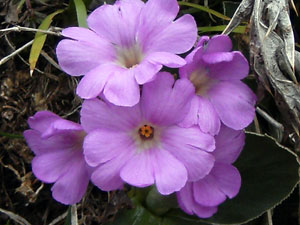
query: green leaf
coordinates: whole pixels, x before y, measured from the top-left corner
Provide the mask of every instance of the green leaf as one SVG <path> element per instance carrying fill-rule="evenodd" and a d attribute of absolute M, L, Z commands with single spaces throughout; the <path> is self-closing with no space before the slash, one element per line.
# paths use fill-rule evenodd
<path fill-rule="evenodd" d="M 175 194 L 169 195 L 161 195 L 157 190 L 155 186 L 153 186 L 146 198 L 146 205 L 148 209 L 157 215 L 162 215 L 164 214 L 172 208 L 176 208 L 177 206 L 177 199 Z"/>
<path fill-rule="evenodd" d="M 196 4 L 187 2 L 179 1 L 179 5 L 188 6 L 193 7 L 191 8 L 195 8 L 197 9 L 211 14 L 215 16 L 224 20 L 228 20 L 228 22 L 231 18 L 228 17 L 216 11 L 206 7 Z"/>
<path fill-rule="evenodd" d="M 134 208 L 135 209 L 125 210 L 125 209 L 118 213 L 116 218 L 115 218 L 113 222 L 109 223 L 104 224 L 106 225 L 154 225 L 163 225 L 162 222 L 162 218 L 153 215 L 143 207 L 139 205 Z"/>
<path fill-rule="evenodd" d="M 132 187 L 130 191 L 127 194 L 128 196 L 134 204 L 141 205 L 139 204 L 144 204 L 145 201 L 148 194 L 152 187 L 150 185 L 149 187 L 141 188 Z"/>
<path fill-rule="evenodd" d="M 220 25 L 218 26 L 212 26 L 202 27 L 198 27 L 198 29 L 199 33 L 216 32 L 221 32 L 225 30 L 226 26 L 227 25 Z M 247 26 L 239 26 L 232 31 L 232 32 L 237 33 L 245 33 L 246 27 Z"/>
<path fill-rule="evenodd" d="M 34 41 L 32 45 L 29 58 L 30 68 L 30 73 L 32 74 L 37 62 L 42 49 L 46 40 L 47 34 L 39 32 L 37 32 L 35 36 Z M 53 19 L 56 15 L 62 13 L 63 11 L 64 10 L 60 9 L 49 15 L 45 18 L 41 24 L 38 29 L 44 30 L 48 30 Z"/>
<path fill-rule="evenodd" d="M 20 12 L 21 11 L 24 4 L 26 0 L 21 0 L 18 4 L 17 8 L 17 12 Z"/>
<path fill-rule="evenodd" d="M 86 28 L 88 27 L 87 22 L 87 12 L 86 7 L 83 1 L 81 0 L 74 0 L 76 10 L 78 25 L 81 27 L 86 27 Z"/>
<path fill-rule="evenodd" d="M 68 212 L 64 225 L 71 225 L 71 221 L 72 215 L 71 216 L 72 211 L 71 213 L 72 209 L 71 211 L 71 205 L 70 207 L 69 205 Z"/>
<path fill-rule="evenodd" d="M 70 205 L 68 209 L 68 212 L 65 223 L 63 224 L 66 225 L 78 225 L 77 211 L 77 207 L 75 203 L 74 205 Z"/>
<path fill-rule="evenodd" d="M 185 216 L 183 216 L 183 212 L 178 210 L 179 214 L 177 217 L 173 216 L 169 217 L 165 217 L 162 224 L 165 225 L 206 225 L 208 224 L 201 221 L 198 219 L 194 218 L 189 220 L 190 219 L 185 218 L 180 218 Z M 181 214 L 181 217 L 180 216 Z"/>
<path fill-rule="evenodd" d="M 238 224 L 245 223 L 258 217 L 268 210 L 273 208 L 289 196 L 297 185 L 299 181 L 299 163 L 295 154 L 288 149 L 280 145 L 272 138 L 265 135 L 261 135 L 248 132 L 246 138 L 246 145 L 235 165 L 240 171 L 242 178 L 242 184 L 240 192 L 234 199 L 228 200 L 219 207 L 217 214 L 206 220 L 201 220 L 183 213 L 181 210 L 174 210 L 168 214 L 170 220 L 178 221 L 182 220 L 182 225 L 190 225 L 201 224 L 205 222 L 209 224 Z"/>
<path fill-rule="evenodd" d="M 0 131 L 0 136 L 2 136 L 10 138 L 17 138 L 22 139 L 25 137 L 21 134 L 14 134 L 3 132 Z"/>

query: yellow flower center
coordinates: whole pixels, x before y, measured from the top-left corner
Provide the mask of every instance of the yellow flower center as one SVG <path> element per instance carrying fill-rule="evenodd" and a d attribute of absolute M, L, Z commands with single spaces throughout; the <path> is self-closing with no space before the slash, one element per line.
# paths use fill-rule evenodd
<path fill-rule="evenodd" d="M 145 139 L 149 139 L 153 138 L 154 134 L 154 128 L 149 125 L 143 125 L 143 126 L 139 128 L 139 134 L 141 138 L 145 140 Z"/>

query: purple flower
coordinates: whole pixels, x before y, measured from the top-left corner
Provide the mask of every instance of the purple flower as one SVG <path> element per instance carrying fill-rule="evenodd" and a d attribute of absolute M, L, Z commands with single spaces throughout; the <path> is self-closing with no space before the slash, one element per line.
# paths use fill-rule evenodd
<path fill-rule="evenodd" d="M 96 168 L 91 177 L 92 182 L 101 189 L 107 191 L 121 188 L 125 182 L 138 187 L 145 187 L 155 183 L 160 194 L 169 194 L 179 190 L 186 184 L 187 180 L 194 181 L 204 177 L 209 173 L 214 163 L 214 158 L 211 153 L 214 149 L 214 138 L 208 134 L 202 133 L 198 126 L 184 128 L 177 126 L 189 109 L 191 99 L 194 93 L 194 86 L 185 78 L 174 83 L 174 78 L 170 73 L 164 72 L 158 74 L 155 80 L 144 85 L 141 100 L 138 104 L 132 107 L 120 107 L 97 99 L 85 100 L 82 107 L 81 116 L 81 122 L 83 127 L 88 133 L 84 141 L 84 153 L 87 163 L 91 166 Z"/>
<path fill-rule="evenodd" d="M 186 64 L 185 60 L 175 54 L 185 53 L 192 47 L 196 40 L 197 36 L 197 29 L 195 21 L 191 15 L 185 15 L 174 21 L 179 10 L 178 4 L 176 0 L 150 0 L 144 3 L 140 0 L 121 0 L 112 5 L 103 5 L 91 13 L 87 20 L 90 29 L 75 27 L 64 29 L 62 33 L 65 37 L 72 38 L 63 40 L 57 45 L 57 55 L 59 63 L 63 70 L 72 76 L 85 75 L 77 87 L 77 94 L 81 97 L 87 99 L 91 99 L 99 96 L 102 92 L 107 100 L 115 105 L 126 106 L 132 106 L 138 103 L 140 98 L 140 92 L 139 85 L 152 81 L 157 73 L 161 69 L 163 65 L 173 68 L 177 68 Z"/>
<path fill-rule="evenodd" d="M 82 146 L 85 133 L 79 124 L 63 119 L 51 112 L 45 111 L 39 111 L 34 116 L 29 118 L 28 122 L 31 129 L 25 131 L 24 134 L 26 140 L 29 146 L 35 154 L 35 156 L 32 162 L 32 171 L 37 178 L 46 183 L 56 183 L 51 187 L 53 198 L 64 204 L 70 205 L 79 202 L 85 193 L 89 182 L 90 175 L 89 166 L 85 163 Z"/>
<path fill-rule="evenodd" d="M 238 157 L 244 145 L 245 139 L 245 135 L 243 131 L 236 131 L 222 125 L 219 133 L 216 137 L 216 150 L 212 153 L 215 157 L 215 162 L 214 166 L 208 175 L 202 179 L 194 182 L 188 182 L 184 188 L 177 192 L 177 198 L 180 206 L 187 214 L 195 214 L 202 218 L 207 218 L 212 216 L 217 210 L 218 205 L 225 201 L 227 196 L 231 198 L 235 197 L 239 191 L 241 184 L 241 178 L 239 172 L 235 167 L 231 165 Z"/>
<path fill-rule="evenodd" d="M 179 70 L 181 78 L 188 78 L 194 85 L 196 89 L 195 95 L 192 101 L 192 106 L 190 111 L 184 120 L 181 125 L 187 127 L 195 124 L 199 125 L 202 131 L 214 135 L 218 134 L 221 125 L 221 121 L 227 126 L 236 130 L 241 130 L 250 124 L 254 118 L 255 112 L 254 105 L 256 101 L 256 97 L 252 91 L 240 80 L 247 76 L 249 70 L 249 66 L 245 57 L 238 51 L 231 51 L 232 45 L 230 38 L 225 35 L 219 35 L 212 37 L 209 41 L 209 37 L 205 36 L 201 38 L 196 49 L 186 57 L 187 64 Z"/>

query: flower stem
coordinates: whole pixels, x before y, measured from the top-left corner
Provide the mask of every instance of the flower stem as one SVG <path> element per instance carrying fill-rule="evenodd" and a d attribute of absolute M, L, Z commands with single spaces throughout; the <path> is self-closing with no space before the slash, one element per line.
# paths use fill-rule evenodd
<path fill-rule="evenodd" d="M 4 132 L 0 132 L 0 136 L 2 136 L 12 138 L 24 138 L 24 136 L 20 134 L 13 134 Z"/>

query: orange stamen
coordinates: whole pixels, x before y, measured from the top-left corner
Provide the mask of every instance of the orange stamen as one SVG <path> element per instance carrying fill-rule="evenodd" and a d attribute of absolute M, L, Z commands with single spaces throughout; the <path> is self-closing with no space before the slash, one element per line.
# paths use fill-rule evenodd
<path fill-rule="evenodd" d="M 153 137 L 153 128 L 149 125 L 143 125 L 139 130 L 139 132 L 141 136 L 141 137 L 148 138 Z"/>

